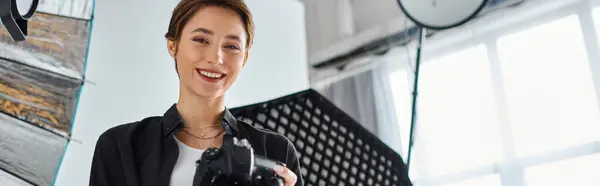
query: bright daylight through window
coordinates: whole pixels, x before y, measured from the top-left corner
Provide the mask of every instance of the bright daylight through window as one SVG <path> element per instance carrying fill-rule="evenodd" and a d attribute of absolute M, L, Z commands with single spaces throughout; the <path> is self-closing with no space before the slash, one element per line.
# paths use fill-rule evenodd
<path fill-rule="evenodd" d="M 594 25 L 588 25 L 581 21 L 584 14 L 573 14 L 503 32 L 489 35 L 485 41 L 472 41 L 473 45 L 444 54 L 423 62 L 419 81 L 418 114 L 414 155 L 415 160 L 411 166 L 411 175 L 418 183 L 435 183 L 448 186 L 508 186 L 506 180 L 516 179 L 520 185 L 533 186 L 563 185 L 594 186 L 600 185 L 600 151 L 597 147 L 600 142 L 600 113 L 598 97 L 600 88 L 598 65 L 590 64 L 590 56 L 599 55 L 600 51 L 588 51 L 591 44 L 583 38 L 587 30 L 600 30 L 600 7 L 592 10 Z M 412 81 L 407 77 L 412 77 L 411 70 L 402 68 L 389 75 L 396 106 L 397 116 L 401 131 L 403 148 L 407 146 L 410 123 Z M 592 37 L 600 38 L 600 32 Z"/>

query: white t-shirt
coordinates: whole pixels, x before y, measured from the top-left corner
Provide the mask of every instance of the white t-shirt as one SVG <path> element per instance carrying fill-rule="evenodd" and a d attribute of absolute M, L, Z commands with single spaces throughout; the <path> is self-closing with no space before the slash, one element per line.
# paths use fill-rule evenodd
<path fill-rule="evenodd" d="M 170 183 L 171 186 L 192 186 L 194 177 L 196 170 L 196 161 L 200 159 L 204 151 L 205 150 L 196 149 L 189 146 L 185 144 L 179 140 L 174 136 L 173 136 L 179 148 L 179 155 L 171 176 Z"/>

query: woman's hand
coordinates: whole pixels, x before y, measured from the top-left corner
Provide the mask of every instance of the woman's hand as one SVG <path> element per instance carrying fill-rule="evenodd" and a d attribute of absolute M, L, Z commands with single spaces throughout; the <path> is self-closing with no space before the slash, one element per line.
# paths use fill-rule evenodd
<path fill-rule="evenodd" d="M 278 166 L 280 167 L 275 168 L 274 172 L 275 171 L 277 175 L 281 176 L 284 180 L 284 186 L 293 186 L 296 184 L 297 180 L 297 175 L 292 171 L 286 167 L 282 166 Z"/>

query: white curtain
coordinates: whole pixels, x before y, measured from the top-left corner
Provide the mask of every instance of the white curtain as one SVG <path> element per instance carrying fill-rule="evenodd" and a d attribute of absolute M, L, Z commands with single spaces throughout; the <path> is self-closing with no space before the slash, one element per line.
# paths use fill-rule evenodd
<path fill-rule="evenodd" d="M 389 80 L 389 68 L 384 61 L 382 64 L 371 71 L 373 83 L 373 93 L 375 96 L 374 104 L 377 115 L 377 119 L 378 127 L 377 136 L 391 148 L 401 155 L 406 162 L 406 158 L 407 144 L 403 144 L 401 139 L 404 138 L 408 139 L 408 136 L 401 136 L 409 132 L 400 130 L 399 122 L 409 122 L 407 121 L 398 121 L 398 117 L 396 115 L 396 111 L 393 92 L 392 92 Z"/>
<path fill-rule="evenodd" d="M 371 71 L 367 71 L 359 74 L 339 81 L 324 87 L 318 91 L 325 97 L 335 104 L 339 108 L 348 114 L 348 115 L 361 124 L 369 131 L 376 134 L 378 126 L 378 121 L 374 101 L 375 98 L 373 90 L 373 79 Z"/>
<path fill-rule="evenodd" d="M 405 154 L 407 150 L 401 142 L 401 137 L 408 139 L 408 136 L 401 135 L 408 135 L 408 131 L 400 132 L 400 128 L 398 124 L 394 102 L 394 98 L 389 81 L 388 65 L 381 65 L 372 69 L 354 76 L 347 78 L 326 86 L 318 91 L 327 98 L 361 124 L 368 130 L 377 136 L 391 148 L 401 155 L 406 160 Z M 405 123 L 410 121 L 401 121 Z"/>

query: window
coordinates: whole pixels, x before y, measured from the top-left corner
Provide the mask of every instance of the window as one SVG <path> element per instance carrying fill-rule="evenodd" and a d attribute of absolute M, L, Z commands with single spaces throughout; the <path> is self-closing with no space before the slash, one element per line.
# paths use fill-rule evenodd
<path fill-rule="evenodd" d="M 418 112 L 419 140 L 424 146 L 424 150 L 430 176 L 439 176 L 455 172 L 459 170 L 466 170 L 494 163 L 500 159 L 501 149 L 497 126 L 497 119 L 491 84 L 491 78 L 485 45 L 480 45 L 426 62 L 422 66 L 419 89 Z"/>
<path fill-rule="evenodd" d="M 389 75 L 390 80 L 391 88 L 394 95 L 394 102 L 396 110 L 396 116 L 398 121 L 401 121 L 400 130 L 400 135 L 402 143 L 402 147 L 408 147 L 409 138 L 410 134 L 410 125 L 412 106 L 410 103 L 412 103 L 412 82 L 409 83 L 410 79 L 406 70 L 400 70 L 396 72 Z M 408 152 L 408 148 L 403 148 L 402 157 L 407 157 Z"/>
<path fill-rule="evenodd" d="M 492 175 L 485 176 L 474 178 L 473 178 L 461 181 L 443 185 L 444 186 L 501 186 L 500 174 L 494 174 Z"/>
<path fill-rule="evenodd" d="M 600 118 L 597 101 L 582 34 L 577 16 L 573 15 L 511 35 L 500 38 L 497 43 L 508 104 L 508 110 L 512 126 L 516 152 L 518 157 L 533 155 L 594 141 L 600 139 L 598 133 L 600 129 Z"/>
<path fill-rule="evenodd" d="M 592 14 L 594 21 L 597 37 L 597 38 L 600 42 L 600 7 L 596 7 L 592 9 Z"/>
<path fill-rule="evenodd" d="M 543 186 L 566 185 L 589 186 L 596 186 L 600 185 L 600 178 L 598 174 L 600 171 L 600 155 L 596 154 L 597 155 L 591 155 L 545 164 L 540 165 L 527 168 L 525 173 L 526 183 L 527 186 Z"/>
<path fill-rule="evenodd" d="M 581 18 L 587 14 L 574 14 L 535 25 L 524 24 L 518 32 L 495 31 L 483 37 L 486 43 L 477 45 L 426 61 L 422 65 L 419 83 L 418 113 L 416 135 L 411 172 L 418 171 L 420 177 L 411 177 L 421 185 L 468 186 L 474 185 L 503 186 L 579 185 L 584 186 L 600 185 L 600 179 L 597 175 L 600 170 L 600 134 L 600 109 L 598 93 L 600 82 L 593 81 L 600 73 L 600 66 L 592 59 L 600 59 L 599 51 L 589 51 L 598 47 L 583 38 L 589 38 L 590 28 L 597 27 L 596 37 L 600 39 L 600 7 L 594 9 L 592 15 L 595 19 L 595 25 L 582 25 Z M 391 75 L 398 120 L 406 133 L 410 121 L 412 81 L 407 81 L 407 70 L 399 70 Z M 589 7 L 588 1 L 582 1 L 581 6 Z M 408 134 L 403 133 L 402 140 L 408 140 Z M 574 11 L 580 11 L 582 7 L 575 6 Z M 474 40 L 468 44 L 484 42 Z"/>
<path fill-rule="evenodd" d="M 501 160 L 501 146 L 497 126 L 496 106 L 493 98 L 490 75 L 485 46 L 479 45 L 443 57 L 424 62 L 422 66 L 419 88 L 417 128 L 415 130 L 417 136 L 416 143 L 423 145 L 413 151 L 413 162 L 416 167 L 427 169 L 429 176 L 439 176 L 492 164 Z M 413 86 L 408 86 L 407 71 L 397 71 L 389 77 L 396 96 L 395 100 L 398 119 L 402 124 L 403 140 L 408 140 L 408 135 L 412 102 L 410 94 Z M 416 156 L 427 162 L 426 167 L 420 167 Z"/>
<path fill-rule="evenodd" d="M 404 70 L 400 70 L 390 74 L 389 78 L 392 91 L 395 94 L 393 95 L 397 119 L 402 124 L 399 126 L 400 138 L 402 143 L 403 151 L 401 155 L 406 162 L 408 155 L 408 150 L 410 134 L 410 125 L 412 106 L 413 105 L 405 103 L 412 103 L 412 84 L 412 80 L 409 76 L 408 71 Z M 409 176 L 412 178 L 416 178 L 420 177 L 421 167 L 416 166 L 409 169 Z M 414 151 L 411 162 L 420 162 L 420 157 L 414 155 Z"/>

